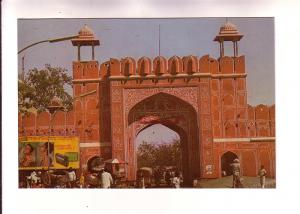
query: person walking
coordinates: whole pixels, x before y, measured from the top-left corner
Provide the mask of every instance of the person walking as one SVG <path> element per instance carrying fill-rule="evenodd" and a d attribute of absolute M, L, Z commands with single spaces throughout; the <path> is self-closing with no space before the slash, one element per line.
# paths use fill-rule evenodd
<path fill-rule="evenodd" d="M 261 188 L 265 188 L 265 180 L 267 172 L 265 168 L 264 169 L 264 165 L 261 165 L 261 167 L 258 173 L 259 179 L 260 177 L 260 182 Z"/>
<path fill-rule="evenodd" d="M 167 169 L 165 176 L 165 181 L 167 186 L 170 187 L 171 185 L 171 177 L 172 179 L 171 172 L 168 170 Z"/>
<path fill-rule="evenodd" d="M 160 172 L 159 168 L 154 168 L 154 176 L 155 186 L 158 187 L 159 187 L 160 183 Z"/>
<path fill-rule="evenodd" d="M 113 185 L 113 180 L 111 175 L 106 168 L 105 168 L 102 173 L 101 176 L 101 180 L 102 188 L 111 188 L 112 183 Z"/>
<path fill-rule="evenodd" d="M 234 159 L 232 164 L 230 164 L 232 168 L 233 176 L 233 188 L 239 188 L 243 187 L 243 186 L 240 179 L 240 164 L 239 159 Z"/>
<path fill-rule="evenodd" d="M 193 183 L 193 187 L 197 187 L 198 183 L 197 175 L 195 173 L 194 175 L 193 178 L 194 176 Z"/>
<path fill-rule="evenodd" d="M 178 173 L 176 170 L 175 175 L 172 180 L 172 182 L 175 188 L 180 188 L 180 176 L 179 171 Z"/>
<path fill-rule="evenodd" d="M 83 172 L 81 172 L 80 179 L 79 178 L 80 188 L 85 188 L 85 173 Z"/>

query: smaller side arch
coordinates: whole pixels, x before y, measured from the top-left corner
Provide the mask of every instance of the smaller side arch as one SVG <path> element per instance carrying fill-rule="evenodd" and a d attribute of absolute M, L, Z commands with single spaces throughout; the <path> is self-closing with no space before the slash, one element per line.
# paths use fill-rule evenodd
<path fill-rule="evenodd" d="M 231 151 L 227 151 L 223 153 L 220 158 L 221 162 L 221 174 L 224 178 L 224 176 L 229 176 L 233 174 L 232 171 L 231 165 L 229 164 L 233 163 L 234 158 L 235 159 L 239 159 L 238 158 L 237 154 Z"/>

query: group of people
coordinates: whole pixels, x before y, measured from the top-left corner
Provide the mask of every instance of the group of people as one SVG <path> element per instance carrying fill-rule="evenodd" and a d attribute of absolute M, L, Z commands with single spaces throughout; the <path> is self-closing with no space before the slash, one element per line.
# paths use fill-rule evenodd
<path fill-rule="evenodd" d="M 180 184 L 181 184 L 182 177 L 179 172 L 179 171 L 166 170 L 165 174 L 164 178 L 165 176 L 165 181 L 168 187 L 171 187 L 180 188 Z"/>
<path fill-rule="evenodd" d="M 20 188 L 73 188 L 77 186 L 77 180 L 75 171 L 74 171 L 71 166 L 68 170 L 60 170 L 60 171 L 49 169 L 45 169 L 29 171 L 21 171 L 19 177 L 20 182 L 19 184 Z"/>
<path fill-rule="evenodd" d="M 89 188 L 90 186 L 87 180 L 88 174 L 82 172 L 78 179 L 75 170 L 70 167 L 69 169 L 65 171 L 65 176 L 64 185 L 59 185 L 59 182 L 53 182 L 53 178 L 58 178 L 58 176 L 50 170 L 32 171 L 29 175 L 25 176 L 25 182 L 21 179 L 20 187 L 25 187 L 30 188 L 35 187 L 39 188 L 56 187 L 55 184 L 59 187 L 74 188 L 74 187 L 83 188 Z M 153 178 L 156 187 L 161 187 L 161 181 L 164 180 L 164 184 L 168 187 L 180 188 L 182 180 L 182 176 L 178 170 L 169 170 L 171 169 L 162 170 L 158 168 L 153 169 L 153 174 L 146 175 L 146 173 L 142 171 L 137 171 L 137 183 L 136 187 L 141 188 L 146 188 L 147 185 L 151 185 Z M 113 187 L 114 183 L 113 177 L 107 168 L 103 168 L 96 176 L 99 185 L 95 185 L 94 187 L 109 188 Z M 230 164 L 232 169 L 233 179 L 232 188 L 242 188 L 241 176 L 240 163 L 239 159 L 234 159 L 232 164 Z M 261 188 L 265 188 L 265 183 L 267 172 L 263 165 L 258 172 L 258 176 L 260 180 L 260 184 Z M 26 160 L 30 160 L 25 158 L 23 164 L 28 163 Z M 32 150 L 29 147 L 24 150 Z"/>
<path fill-rule="evenodd" d="M 234 159 L 232 164 L 231 164 L 233 176 L 233 188 L 242 188 L 243 186 L 242 182 L 241 181 L 240 163 L 239 159 Z M 260 180 L 260 184 L 261 188 L 265 188 L 265 181 L 267 173 L 266 169 L 265 169 L 264 165 L 261 165 L 261 167 L 259 171 L 258 172 L 258 176 Z"/>
<path fill-rule="evenodd" d="M 154 179 L 154 183 L 156 187 L 161 187 L 162 180 L 163 182 L 164 187 L 169 187 L 180 188 L 182 180 L 182 176 L 178 170 L 154 168 L 153 170 L 153 174 L 138 170 L 137 173 L 137 183 L 136 187 L 141 188 L 145 188 L 146 186 L 151 187 L 152 183 L 152 179 Z"/>
<path fill-rule="evenodd" d="M 75 171 L 71 166 L 68 170 L 60 171 L 59 175 L 57 170 L 45 170 L 43 169 L 39 171 L 33 171 L 20 178 L 20 188 L 87 188 L 91 187 L 87 179 L 88 174 L 83 172 L 78 177 Z M 114 183 L 112 176 L 107 169 L 103 169 L 97 176 L 97 180 L 99 180 L 98 184 L 101 184 L 94 187 L 111 188 Z"/>

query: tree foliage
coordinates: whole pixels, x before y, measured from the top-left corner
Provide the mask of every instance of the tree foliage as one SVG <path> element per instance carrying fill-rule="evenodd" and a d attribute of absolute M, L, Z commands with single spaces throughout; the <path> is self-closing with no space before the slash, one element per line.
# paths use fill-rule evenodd
<path fill-rule="evenodd" d="M 146 142 L 141 143 L 138 147 L 137 150 L 137 160 L 138 168 L 143 167 L 167 166 L 175 166 L 179 168 L 181 168 L 181 152 L 180 141 L 178 140 L 173 140 L 173 142 L 169 144 L 157 144 L 159 145 L 150 144 Z"/>
<path fill-rule="evenodd" d="M 61 101 L 66 110 L 72 110 L 72 97 L 66 92 L 65 87 L 72 85 L 72 78 L 67 74 L 67 70 L 59 67 L 55 68 L 52 67 L 48 64 L 46 64 L 44 69 L 40 70 L 36 68 L 29 70 L 23 81 L 19 81 L 18 88 L 18 92 L 19 112 L 26 113 L 29 108 L 35 108 L 39 112 L 46 111 L 51 101 L 54 97 L 58 97 Z"/>

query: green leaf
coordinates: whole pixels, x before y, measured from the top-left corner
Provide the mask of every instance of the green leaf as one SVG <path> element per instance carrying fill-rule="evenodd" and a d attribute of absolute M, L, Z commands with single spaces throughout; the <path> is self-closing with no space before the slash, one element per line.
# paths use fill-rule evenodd
<path fill-rule="evenodd" d="M 72 86 L 72 77 L 67 74 L 67 70 L 63 68 L 57 67 L 51 67 L 50 64 L 46 64 L 44 69 L 39 70 L 36 68 L 30 69 L 25 77 L 24 81 L 19 81 L 18 88 L 18 96 L 19 112 L 23 113 L 28 111 L 29 109 L 33 107 L 39 112 L 46 111 L 51 101 L 55 96 L 62 100 L 62 103 L 66 110 L 71 110 L 73 107 L 73 103 L 72 96 L 66 92 L 65 88 L 68 86 Z"/>

